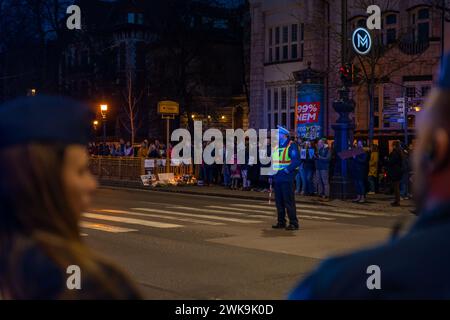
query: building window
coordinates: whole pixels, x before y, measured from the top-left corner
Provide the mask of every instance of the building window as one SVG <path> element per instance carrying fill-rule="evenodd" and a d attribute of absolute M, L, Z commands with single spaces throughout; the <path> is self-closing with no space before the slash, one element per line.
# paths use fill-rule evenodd
<path fill-rule="evenodd" d="M 274 126 L 275 128 L 278 124 L 279 125 L 278 117 L 278 113 L 275 113 L 274 116 Z"/>
<path fill-rule="evenodd" d="M 425 19 L 429 19 L 429 9 L 420 9 L 418 12 L 418 19 L 421 20 Z"/>
<path fill-rule="evenodd" d="M 304 38 L 303 31 L 303 23 L 301 29 L 302 34 L 299 35 L 299 24 L 290 24 L 292 25 L 287 25 L 269 28 L 268 31 L 268 40 L 267 45 L 268 49 L 267 58 L 269 63 L 282 61 L 293 60 L 297 60 L 301 57 L 299 53 L 299 46 L 301 41 L 302 43 Z M 298 39 L 302 39 L 300 42 Z"/>
<path fill-rule="evenodd" d="M 417 10 L 412 13 L 412 34 L 415 41 L 422 42 L 428 42 L 430 35 L 430 12 L 428 8 L 422 8 Z"/>
<path fill-rule="evenodd" d="M 128 23 L 131 24 L 143 24 L 144 22 L 144 15 L 141 13 L 128 13 L 127 18 Z"/>
<path fill-rule="evenodd" d="M 406 96 L 410 98 L 415 98 L 416 96 L 416 88 L 414 87 L 407 87 L 406 90 Z"/>
<path fill-rule="evenodd" d="M 289 39 L 289 30 L 288 26 L 285 26 L 282 28 L 283 32 L 283 37 L 282 35 L 283 44 L 288 43 Z"/>
<path fill-rule="evenodd" d="M 379 116 L 374 116 L 374 126 L 375 128 L 379 128 Z"/>
<path fill-rule="evenodd" d="M 271 89 L 268 89 L 267 92 L 267 110 L 270 111 L 271 111 L 272 107 L 272 98 Z"/>
<path fill-rule="evenodd" d="M 395 14 L 389 14 L 388 16 L 387 14 L 386 21 L 386 25 L 393 25 L 397 24 L 397 15 Z"/>
<path fill-rule="evenodd" d="M 382 35 L 385 44 L 387 45 L 395 43 L 397 39 L 398 20 L 396 14 L 389 14 L 385 17 L 384 21 L 384 25 L 387 26 L 382 28 L 386 30 L 386 33 Z"/>
<path fill-rule="evenodd" d="M 298 44 L 293 44 L 291 47 L 291 55 L 292 59 L 298 59 Z"/>
<path fill-rule="evenodd" d="M 296 89 L 295 87 L 291 87 L 290 90 L 290 108 L 291 110 L 295 110 L 296 100 L 295 102 L 296 96 Z"/>
<path fill-rule="evenodd" d="M 277 111 L 278 111 L 279 107 L 279 102 L 278 98 L 279 98 L 278 90 L 276 87 L 274 90 L 274 110 Z"/>
<path fill-rule="evenodd" d="M 287 90 L 286 88 L 282 88 L 281 91 L 281 108 L 284 110 L 288 109 L 287 108 Z"/>
<path fill-rule="evenodd" d="M 271 124 L 272 117 L 271 119 L 271 115 L 269 112 L 267 120 L 268 121 L 267 126 L 269 130 L 272 128 L 272 122 Z"/>
<path fill-rule="evenodd" d="M 292 24 L 291 29 L 291 41 L 293 42 L 297 42 L 298 40 L 298 24 Z"/>
<path fill-rule="evenodd" d="M 281 28 L 277 27 L 275 29 L 275 44 L 277 44 L 277 46 L 280 42 L 280 29 Z"/>
<path fill-rule="evenodd" d="M 284 111 L 282 114 L 282 124 L 280 124 L 284 127 L 288 126 L 287 125 L 287 115 Z"/>
<path fill-rule="evenodd" d="M 288 60 L 289 58 L 289 48 L 286 44 L 286 46 L 283 46 L 283 60 Z"/>

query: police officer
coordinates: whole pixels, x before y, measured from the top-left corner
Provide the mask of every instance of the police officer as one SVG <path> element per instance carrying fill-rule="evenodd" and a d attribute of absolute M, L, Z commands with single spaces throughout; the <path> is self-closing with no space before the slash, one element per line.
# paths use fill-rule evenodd
<path fill-rule="evenodd" d="M 299 225 L 296 213 L 295 196 L 294 183 L 296 171 L 300 164 L 300 157 L 297 144 L 289 139 L 289 131 L 283 127 L 278 126 L 279 134 L 279 146 L 272 155 L 272 164 L 274 172 L 273 178 L 275 189 L 275 197 L 278 216 L 278 224 L 271 226 L 275 229 L 298 230 L 299 229 Z M 289 218 L 289 224 L 286 228 L 286 211 Z"/>
<path fill-rule="evenodd" d="M 447 110 L 450 106 L 450 53 L 444 59 L 437 88 L 433 89 L 422 114 L 420 116 L 417 128 L 418 138 L 414 154 L 415 188 L 415 196 L 420 214 L 414 225 L 404 235 L 394 238 L 380 246 L 348 255 L 328 259 L 314 272 L 301 283 L 290 295 L 290 299 L 446 299 L 450 298 L 450 233 L 450 114 Z"/>

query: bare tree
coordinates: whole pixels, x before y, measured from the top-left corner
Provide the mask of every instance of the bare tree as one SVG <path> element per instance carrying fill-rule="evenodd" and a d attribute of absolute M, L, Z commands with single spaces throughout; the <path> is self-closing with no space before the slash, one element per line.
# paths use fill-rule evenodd
<path fill-rule="evenodd" d="M 142 122 L 140 119 L 140 112 L 139 108 L 144 92 L 143 90 L 137 90 L 135 84 L 131 70 L 127 70 L 126 75 L 126 86 L 122 94 L 124 101 L 123 110 L 126 117 L 126 121 L 121 121 L 123 126 L 130 135 L 131 137 L 131 143 L 134 144 L 136 135 L 136 133 L 142 124 Z"/>

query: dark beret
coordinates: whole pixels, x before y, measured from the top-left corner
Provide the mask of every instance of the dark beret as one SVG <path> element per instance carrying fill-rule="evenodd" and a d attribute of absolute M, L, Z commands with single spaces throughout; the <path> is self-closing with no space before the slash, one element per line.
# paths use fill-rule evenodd
<path fill-rule="evenodd" d="M 450 90 L 450 53 L 449 53 L 445 55 L 444 56 L 442 60 L 440 69 L 439 73 L 439 77 L 438 84 L 439 88 L 447 90 Z"/>
<path fill-rule="evenodd" d="M 19 98 L 0 105 L 0 149 L 11 146 L 37 143 L 71 145 L 72 144 L 87 144 L 89 140 L 90 127 L 93 114 L 87 105 L 65 97 L 39 95 Z"/>

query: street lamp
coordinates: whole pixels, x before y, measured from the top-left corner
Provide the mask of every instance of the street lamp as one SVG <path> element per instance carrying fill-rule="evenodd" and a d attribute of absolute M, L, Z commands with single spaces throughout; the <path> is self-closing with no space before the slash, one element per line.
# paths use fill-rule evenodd
<path fill-rule="evenodd" d="M 93 121 L 94 130 L 96 131 L 99 123 L 98 120 L 94 120 L 96 121 Z"/>
<path fill-rule="evenodd" d="M 106 104 L 101 104 L 100 107 L 101 114 L 102 118 L 103 126 L 103 139 L 104 149 L 106 146 L 106 123 L 107 117 L 108 105 Z"/>

